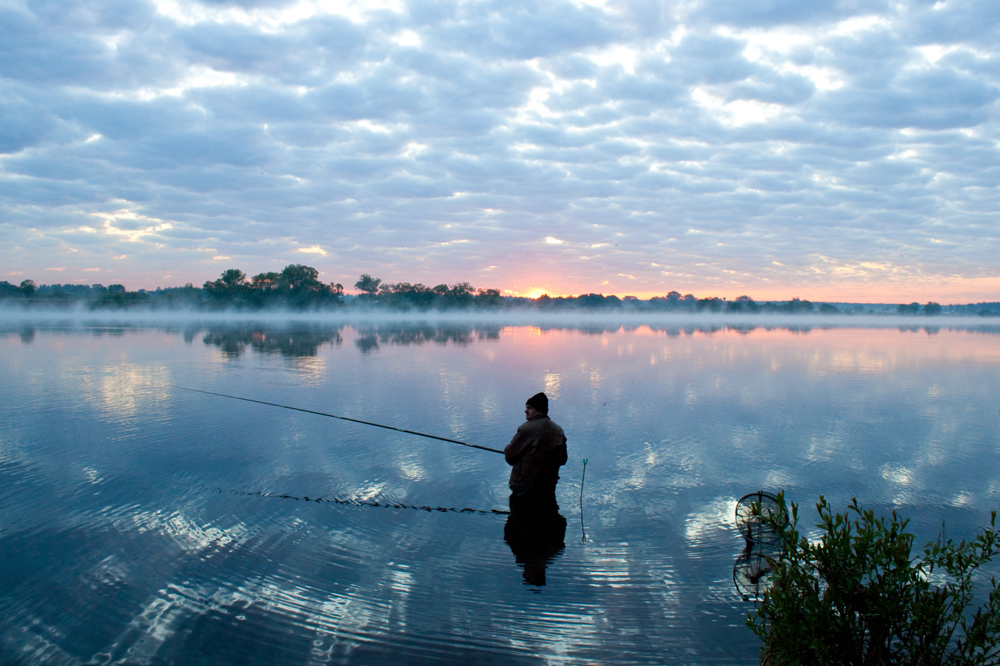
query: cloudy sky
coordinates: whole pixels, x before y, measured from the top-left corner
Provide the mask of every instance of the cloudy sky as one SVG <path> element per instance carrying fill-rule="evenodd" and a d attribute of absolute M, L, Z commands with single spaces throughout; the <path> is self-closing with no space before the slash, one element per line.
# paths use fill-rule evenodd
<path fill-rule="evenodd" d="M 200 283 L 234 267 L 253 274 L 303 262 L 350 289 L 362 272 L 393 282 L 470 283 L 514 293 L 657 295 L 672 290 L 704 296 L 944 303 L 1000 299 L 1000 3 L 985 0 L 804 2 L 800 0 L 367 1 L 277 0 L 0 0 L 0 280 L 125 285 L 131 289 Z"/>

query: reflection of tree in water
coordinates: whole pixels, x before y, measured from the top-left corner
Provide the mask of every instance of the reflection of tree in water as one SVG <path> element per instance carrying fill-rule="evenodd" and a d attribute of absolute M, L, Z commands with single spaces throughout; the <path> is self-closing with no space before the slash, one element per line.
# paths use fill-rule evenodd
<path fill-rule="evenodd" d="M 601 335 L 614 333 L 622 329 L 620 325 L 601 325 L 589 324 L 570 327 L 539 327 L 542 331 L 546 332 L 554 330 L 573 330 L 584 335 Z"/>
<path fill-rule="evenodd" d="M 245 352 L 248 348 L 256 352 L 266 354 L 278 353 L 284 356 L 297 357 L 307 357 L 316 356 L 320 347 L 324 344 L 340 345 L 342 341 L 340 329 L 328 326 L 302 325 L 283 327 L 253 327 L 248 325 L 240 328 L 230 327 L 211 328 L 205 334 L 203 340 L 206 345 L 217 346 L 225 355 L 236 357 Z"/>
<path fill-rule="evenodd" d="M 759 328 L 766 330 L 779 329 L 807 333 L 813 328 L 809 326 L 785 326 L 777 327 L 769 326 L 761 327 L 751 324 L 699 324 L 679 325 L 675 324 L 639 323 L 624 325 L 615 323 L 603 324 L 587 323 L 585 324 L 559 325 L 543 325 L 538 327 L 542 332 L 557 331 L 566 331 L 575 332 L 585 335 L 594 336 L 624 332 L 629 333 L 634 332 L 641 328 L 647 328 L 654 332 L 664 333 L 670 337 L 676 337 L 681 335 L 708 334 L 723 332 L 734 332 L 738 334 L 747 334 Z"/>
<path fill-rule="evenodd" d="M 371 352 L 379 347 L 378 335 L 374 327 L 367 327 L 358 330 L 358 336 L 354 343 L 360 350 L 364 354 Z"/>
<path fill-rule="evenodd" d="M 750 323 L 700 324 L 691 324 L 679 325 L 675 323 L 663 324 L 642 322 L 625 325 L 588 323 L 582 324 L 538 326 L 543 332 L 554 331 L 570 331 L 592 336 L 618 333 L 623 332 L 630 333 L 642 328 L 647 328 L 654 332 L 663 333 L 670 337 L 677 337 L 683 335 L 691 336 L 696 334 L 709 335 L 722 332 L 734 333 L 738 335 L 747 335 L 758 330 L 770 331 L 781 330 L 801 334 L 808 334 L 817 328 L 821 330 L 832 330 L 839 327 L 831 325 L 814 326 L 806 324 L 782 325 L 759 325 Z"/>
<path fill-rule="evenodd" d="M 98 338 L 106 336 L 117 337 L 123 337 L 129 329 L 122 327 L 109 327 L 105 326 L 95 327 L 90 327 L 74 331 L 67 328 L 73 325 L 71 321 L 38 325 L 23 323 L 0 327 L 0 336 L 9 334 L 18 335 L 24 344 L 32 344 L 38 332 L 57 332 L 63 334 L 70 332 L 79 335 L 87 335 Z"/>
<path fill-rule="evenodd" d="M 922 331 L 929 335 L 937 335 L 940 331 L 940 326 L 917 326 L 898 326 L 898 330 L 901 332 L 918 332 Z"/>
<path fill-rule="evenodd" d="M 452 343 L 460 345 L 466 345 L 488 340 L 499 340 L 501 327 L 497 326 L 479 327 L 459 325 L 436 326 L 374 325 L 358 328 L 358 336 L 354 343 L 363 353 L 367 353 L 383 345 L 419 345 L 429 343 L 443 344 Z"/>
<path fill-rule="evenodd" d="M 255 324 L 216 325 L 209 327 L 197 323 L 178 326 L 156 327 L 169 332 L 180 333 L 185 343 L 191 344 L 204 332 L 202 339 L 206 345 L 215 346 L 228 356 L 237 357 L 249 350 L 266 354 L 276 353 L 292 357 L 308 357 L 317 355 L 322 344 L 340 345 L 343 341 L 342 332 L 346 325 L 337 326 L 313 324 L 281 325 L 270 326 Z M 499 340 L 502 326 L 444 325 L 446 326 L 394 324 L 357 327 L 356 345 L 364 354 L 383 345 L 420 345 L 430 343 L 467 345 L 489 340 Z M 0 328 L 0 334 L 19 335 L 23 343 L 30 344 L 38 331 L 55 330 L 66 332 L 65 325 L 47 325 L 11 324 Z M 107 326 L 95 326 L 79 330 L 78 334 L 100 337 L 108 336 L 121 337 L 132 331 L 138 332 L 147 327 Z"/>

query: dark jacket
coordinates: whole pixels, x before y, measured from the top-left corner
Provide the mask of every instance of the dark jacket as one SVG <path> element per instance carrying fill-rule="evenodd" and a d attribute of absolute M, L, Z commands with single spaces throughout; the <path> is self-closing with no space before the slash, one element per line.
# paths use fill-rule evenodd
<path fill-rule="evenodd" d="M 553 491 L 559 478 L 558 468 L 567 462 L 566 438 L 562 429 L 546 415 L 539 415 L 521 425 L 513 438 L 504 450 L 506 462 L 512 466 L 509 487 L 515 491 Z"/>

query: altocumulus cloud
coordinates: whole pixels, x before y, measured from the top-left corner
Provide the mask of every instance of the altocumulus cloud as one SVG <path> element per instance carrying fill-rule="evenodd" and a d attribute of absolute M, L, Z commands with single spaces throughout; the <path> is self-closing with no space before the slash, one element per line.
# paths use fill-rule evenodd
<path fill-rule="evenodd" d="M 230 266 L 257 273 L 297 262 L 315 265 L 327 280 L 351 284 L 362 271 L 393 281 L 460 281 L 525 291 L 661 294 L 669 290 L 776 298 L 978 300 L 998 293 L 998 57 L 1000 4 L 969 0 L 805 3 L 791 0 L 519 2 L 378 2 L 125 0 L 0 1 L 0 6 L 0 241 L 6 249 L 2 271 L 43 281 L 120 281 L 146 287 L 213 278 Z"/>

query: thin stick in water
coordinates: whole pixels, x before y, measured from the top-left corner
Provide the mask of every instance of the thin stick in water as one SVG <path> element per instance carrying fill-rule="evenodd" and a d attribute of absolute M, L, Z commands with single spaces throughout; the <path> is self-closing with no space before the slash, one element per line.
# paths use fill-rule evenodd
<path fill-rule="evenodd" d="M 583 470 L 581 479 L 580 494 L 580 513 L 582 537 L 582 542 L 586 542 L 586 537 L 583 514 L 583 493 L 585 477 L 586 467 L 589 459 L 583 458 Z"/>

